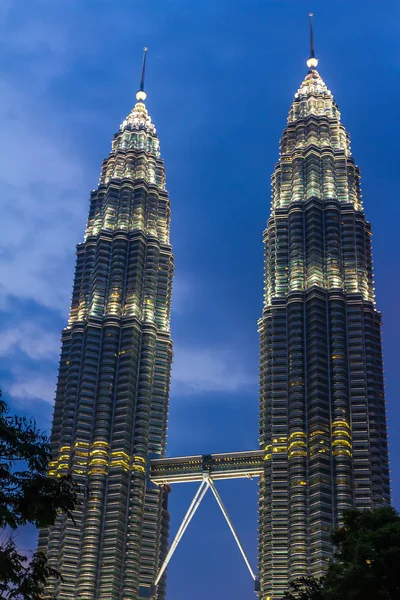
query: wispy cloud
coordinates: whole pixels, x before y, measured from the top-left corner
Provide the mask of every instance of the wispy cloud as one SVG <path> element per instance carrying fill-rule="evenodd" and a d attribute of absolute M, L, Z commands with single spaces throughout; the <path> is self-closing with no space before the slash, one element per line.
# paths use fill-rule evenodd
<path fill-rule="evenodd" d="M 10 396 L 17 401 L 17 404 L 26 408 L 29 401 L 38 400 L 45 402 L 49 404 L 53 404 L 54 400 L 56 384 L 54 377 L 44 377 L 35 377 L 14 382 L 7 391 Z"/>
<path fill-rule="evenodd" d="M 63 315 L 67 313 L 71 289 L 75 244 L 83 232 L 86 208 L 80 189 L 84 187 L 84 173 L 78 155 L 71 152 L 71 144 L 61 122 L 58 132 L 47 124 L 55 121 L 54 109 L 46 103 L 43 91 L 59 73 L 49 46 L 60 44 L 54 52 L 62 52 L 62 44 L 53 40 L 43 53 L 43 30 L 28 38 L 18 36 L 6 42 L 10 57 L 22 52 L 30 53 L 32 83 L 21 85 L 17 78 L 7 80 L 6 73 L 0 82 L 0 125 L 3 133 L 0 139 L 0 153 L 2 157 L 0 172 L 2 223 L 2 235 L 0 239 L 0 304 L 3 311 L 0 338 L 0 354 L 3 368 L 2 383 L 4 393 L 12 399 L 14 405 L 33 414 L 42 403 L 53 404 L 56 381 L 56 364 L 59 354 L 60 338 L 55 311 Z M 40 55 L 43 69 L 40 74 L 33 63 Z M 31 313 L 34 304 L 38 309 Z"/>
<path fill-rule="evenodd" d="M 257 374 L 248 370 L 241 360 L 233 351 L 225 349 L 200 349 L 178 346 L 174 352 L 175 357 L 172 372 L 172 396 L 194 396 L 207 393 L 217 393 L 236 394 L 244 391 L 256 389 L 257 383 Z M 31 401 L 42 401 L 49 404 L 53 404 L 56 384 L 55 372 L 36 375 L 31 371 L 24 374 L 23 370 L 18 369 L 14 374 L 14 380 L 6 391 L 16 402 L 20 406 L 27 407 Z M 9 329 L 5 340 L 0 345 L 0 356 L 18 347 L 32 359 L 43 359 L 58 356 L 55 352 L 58 341 L 52 336 L 45 337 L 35 346 L 35 328 L 27 328 L 27 335 L 23 340 L 19 329 Z"/>
<path fill-rule="evenodd" d="M 173 282 L 173 289 L 172 312 L 179 316 L 179 315 L 190 312 L 190 311 L 193 306 L 193 300 L 198 287 L 192 276 L 190 275 L 175 272 Z"/>
<path fill-rule="evenodd" d="M 244 364 L 239 352 L 224 348 L 220 349 L 204 349 L 177 345 L 174 350 L 174 362 L 172 370 L 172 393 L 179 396 L 199 394 L 209 392 L 218 392 L 235 393 L 257 386 L 257 374 L 249 371 Z"/>
<path fill-rule="evenodd" d="M 2 159 L 0 170 L 0 183 L 2 190 L 2 235 L 0 241 L 0 294 L 1 298 L 14 297 L 33 300 L 41 305 L 65 311 L 68 305 L 70 282 L 72 271 L 72 250 L 78 239 L 78 228 L 83 232 L 85 204 L 76 202 L 76 191 L 82 180 L 81 168 L 66 148 L 52 140 L 45 127 L 41 130 L 32 124 L 38 119 L 28 102 L 9 86 L 3 83 L 0 87 L 0 122 L 2 130 L 0 141 L 0 152 Z"/>
<path fill-rule="evenodd" d="M 1 50 L 14 67 L 3 72 L 0 81 L 0 123 L 2 134 L 0 138 L 0 174 L 2 221 L 2 235 L 0 239 L 0 302 L 2 306 L 14 298 L 32 300 L 40 306 L 67 313 L 70 295 L 74 247 L 83 234 L 87 205 L 84 200 L 88 192 L 82 157 L 74 146 L 68 127 L 68 119 L 58 111 L 49 92 L 57 81 L 70 70 L 74 60 L 72 22 L 55 21 L 57 14 L 52 10 L 47 11 L 45 20 L 31 6 L 18 18 L 15 3 L 6 2 L 0 12 Z"/>
<path fill-rule="evenodd" d="M 26 356 L 35 361 L 47 359 L 52 360 L 57 360 L 60 343 L 60 336 L 51 330 L 49 331 L 30 321 L 26 321 L 14 326 L 12 326 L 3 330 L 0 337 L 0 356 L 5 356 L 9 357 L 14 354 L 22 351 Z"/>

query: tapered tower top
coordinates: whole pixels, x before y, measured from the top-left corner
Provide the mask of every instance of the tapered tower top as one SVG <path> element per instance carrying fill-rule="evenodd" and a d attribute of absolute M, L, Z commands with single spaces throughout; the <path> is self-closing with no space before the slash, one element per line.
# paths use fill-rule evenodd
<path fill-rule="evenodd" d="M 147 47 L 145 47 L 143 53 L 141 76 L 139 89 L 136 95 L 137 102 L 136 103 L 129 114 L 120 126 L 120 131 L 131 130 L 143 130 L 150 134 L 153 140 L 149 145 L 145 146 L 149 151 L 150 147 L 159 157 L 159 152 L 158 139 L 156 139 L 156 129 L 148 113 L 145 103 L 147 96 L 146 92 L 144 91 L 145 83 L 145 75 L 147 51 Z M 119 141 L 124 144 L 122 137 Z M 114 141 L 114 145 L 119 142 Z"/>
<path fill-rule="evenodd" d="M 316 68 L 318 65 L 318 60 L 315 56 L 314 44 L 313 25 L 313 13 L 309 13 L 310 23 L 310 56 L 306 63 L 309 69 Z"/>
<path fill-rule="evenodd" d="M 142 102 L 146 99 L 147 95 L 144 89 L 145 73 L 147 52 L 148 48 L 144 47 L 143 55 L 142 68 L 141 76 L 140 85 L 138 92 L 136 94 L 136 99 L 141 102 Z"/>

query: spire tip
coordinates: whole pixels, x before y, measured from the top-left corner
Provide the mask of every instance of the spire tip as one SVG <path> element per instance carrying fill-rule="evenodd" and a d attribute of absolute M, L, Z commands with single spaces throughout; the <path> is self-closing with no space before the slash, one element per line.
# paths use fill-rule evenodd
<path fill-rule="evenodd" d="M 136 95 L 136 99 L 140 102 L 142 102 L 146 99 L 147 95 L 144 89 L 145 73 L 147 52 L 148 48 L 144 46 L 143 53 L 142 70 L 139 90 Z"/>
<path fill-rule="evenodd" d="M 315 56 L 314 45 L 313 24 L 313 13 L 309 12 L 310 24 L 310 56 L 306 63 L 309 69 L 316 68 L 318 64 L 318 60 Z"/>

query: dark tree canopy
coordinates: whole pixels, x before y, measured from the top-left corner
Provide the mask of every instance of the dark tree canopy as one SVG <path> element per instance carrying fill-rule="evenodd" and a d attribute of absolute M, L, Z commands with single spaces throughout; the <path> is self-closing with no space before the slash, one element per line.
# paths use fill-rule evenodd
<path fill-rule="evenodd" d="M 345 515 L 344 526 L 334 534 L 333 540 L 337 549 L 335 554 L 336 562 L 330 566 L 326 580 L 327 589 L 332 588 L 332 593 L 329 599 L 335 594 L 344 599 L 359 600 L 398 600 L 400 596 L 400 518 L 397 512 L 390 507 L 367 511 L 350 511 Z"/>
<path fill-rule="evenodd" d="M 324 595 L 323 581 L 316 579 L 313 577 L 303 577 L 296 580 L 291 583 L 289 589 L 284 598 L 284 600 L 324 600 L 325 596 Z"/>
<path fill-rule="evenodd" d="M 344 514 L 344 525 L 333 534 L 333 541 L 336 549 L 334 559 L 331 563 L 324 578 L 318 581 L 310 577 L 293 582 L 284 600 L 400 600 L 400 516 L 392 507 L 386 507 L 373 510 L 358 511 L 354 510 L 348 511 Z"/>
<path fill-rule="evenodd" d="M 7 404 L 0 398 L 0 528 L 4 530 L 15 530 L 19 527 L 30 523 L 39 528 L 53 525 L 59 511 L 63 512 L 72 518 L 72 512 L 77 503 L 78 487 L 70 476 L 55 478 L 48 476 L 48 465 L 51 458 L 50 446 L 46 435 L 37 428 L 34 420 L 29 420 L 23 417 L 9 416 Z M 36 553 L 30 559 L 19 552 L 11 533 L 9 538 L 0 543 L 0 598 L 14 600 L 39 600 L 47 577 L 60 577 L 58 573 L 47 566 L 44 554 Z"/>

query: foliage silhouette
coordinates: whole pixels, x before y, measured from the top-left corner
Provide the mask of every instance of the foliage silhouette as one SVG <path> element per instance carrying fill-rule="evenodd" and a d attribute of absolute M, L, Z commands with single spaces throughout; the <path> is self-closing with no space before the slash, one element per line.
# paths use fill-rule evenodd
<path fill-rule="evenodd" d="M 12 532 L 29 523 L 33 524 L 38 528 L 52 526 L 61 511 L 73 519 L 72 512 L 78 503 L 78 487 L 70 475 L 55 478 L 48 475 L 48 466 L 52 457 L 49 441 L 45 434 L 38 429 L 34 420 L 8 415 L 8 406 L 1 398 L 0 391 L 0 528 L 8 532 L 4 540 L 0 541 L 0 597 L 7 600 L 40 600 L 46 581 L 51 576 L 61 580 L 60 574 L 48 566 L 45 555 L 39 552 L 34 553 L 30 559 L 18 551 Z"/>
<path fill-rule="evenodd" d="M 384 507 L 373 510 L 351 510 L 345 512 L 343 526 L 332 535 L 335 549 L 334 557 L 329 566 L 325 576 L 319 580 L 312 577 L 302 578 L 291 583 L 283 600 L 400 600 L 400 516 L 392 507 Z"/>

